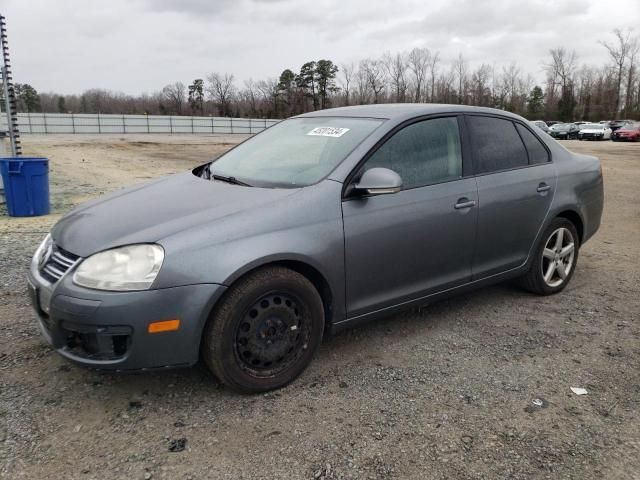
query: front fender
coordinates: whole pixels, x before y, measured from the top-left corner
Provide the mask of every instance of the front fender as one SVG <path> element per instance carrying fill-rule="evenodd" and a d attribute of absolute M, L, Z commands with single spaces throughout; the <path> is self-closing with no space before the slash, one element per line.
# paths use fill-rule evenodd
<path fill-rule="evenodd" d="M 165 260 L 157 279 L 154 288 L 201 283 L 214 283 L 229 286 L 247 272 L 266 264 L 287 261 L 299 262 L 311 267 L 321 274 L 331 289 L 335 316 L 344 314 L 344 246 L 342 217 L 340 205 L 341 183 L 328 180 L 297 195 L 295 199 L 240 213 L 164 239 L 159 242 L 165 249 Z"/>

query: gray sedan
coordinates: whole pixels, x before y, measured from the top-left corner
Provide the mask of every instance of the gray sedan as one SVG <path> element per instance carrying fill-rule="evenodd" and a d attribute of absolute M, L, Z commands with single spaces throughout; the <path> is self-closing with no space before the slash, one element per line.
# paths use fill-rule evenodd
<path fill-rule="evenodd" d="M 529 291 L 546 296 L 563 290 L 575 272 L 579 249 L 599 228 L 603 204 L 603 181 L 598 158 L 571 153 L 518 116 L 492 109 L 443 105 L 399 104 L 339 108 L 305 114 L 284 121 L 254 136 L 207 165 L 102 197 L 81 206 L 60 220 L 35 252 L 28 278 L 33 303 L 43 335 L 63 357 L 87 366 L 117 370 L 145 369 L 194 365 L 200 357 L 223 383 L 240 392 L 259 392 L 283 386 L 298 376 L 308 365 L 327 331 L 334 331 L 487 284 L 515 278 Z"/>

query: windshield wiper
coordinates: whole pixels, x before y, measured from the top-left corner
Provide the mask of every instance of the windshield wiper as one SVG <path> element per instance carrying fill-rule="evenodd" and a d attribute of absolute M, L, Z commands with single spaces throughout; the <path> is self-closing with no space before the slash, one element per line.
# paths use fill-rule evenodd
<path fill-rule="evenodd" d="M 253 186 L 245 182 L 241 181 L 236 178 L 232 176 L 226 176 L 218 174 L 212 173 L 211 173 L 210 177 L 216 180 L 218 180 L 233 184 L 243 186 L 249 187 Z"/>

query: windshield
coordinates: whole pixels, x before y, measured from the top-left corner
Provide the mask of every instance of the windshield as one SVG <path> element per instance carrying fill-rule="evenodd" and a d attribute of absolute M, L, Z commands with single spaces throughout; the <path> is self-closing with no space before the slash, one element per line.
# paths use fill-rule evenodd
<path fill-rule="evenodd" d="M 556 124 L 555 126 L 554 124 L 554 129 L 557 130 L 562 131 L 571 129 L 569 124 Z"/>
<path fill-rule="evenodd" d="M 239 145 L 208 165 L 211 176 L 229 177 L 252 186 L 283 187 L 301 187 L 316 183 L 329 174 L 348 154 L 380 125 L 384 121 L 379 119 L 342 117 L 310 117 L 289 119 L 281 122 Z"/>
<path fill-rule="evenodd" d="M 595 129 L 600 130 L 604 128 L 604 125 L 600 124 L 584 124 L 579 128 L 584 129 Z"/>

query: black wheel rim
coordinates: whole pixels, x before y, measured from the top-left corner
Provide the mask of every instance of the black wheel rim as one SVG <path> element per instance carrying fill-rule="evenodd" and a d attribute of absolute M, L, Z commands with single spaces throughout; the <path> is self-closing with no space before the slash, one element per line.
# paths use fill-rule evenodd
<path fill-rule="evenodd" d="M 262 296 L 249 308 L 245 311 L 237 326 L 234 340 L 235 346 L 235 354 L 241 368 L 251 375 L 258 377 L 272 377 L 284 371 L 297 361 L 308 348 L 309 338 L 309 318 L 308 311 L 300 300 L 289 294 L 274 292 Z"/>

